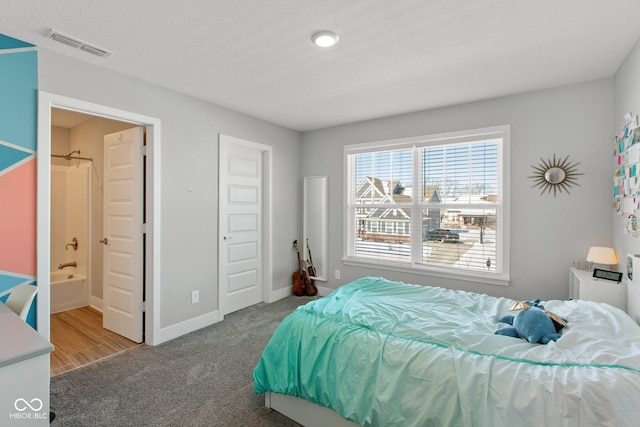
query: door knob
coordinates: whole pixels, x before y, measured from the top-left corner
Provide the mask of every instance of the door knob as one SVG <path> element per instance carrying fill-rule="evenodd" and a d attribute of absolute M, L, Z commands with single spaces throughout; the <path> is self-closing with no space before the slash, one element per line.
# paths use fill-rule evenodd
<path fill-rule="evenodd" d="M 108 243 L 108 238 L 105 237 L 105 238 L 99 241 L 99 242 L 104 244 L 107 245 Z"/>
<path fill-rule="evenodd" d="M 229 236 L 225 235 L 223 237 L 224 240 L 229 240 L 233 238 L 231 237 L 227 237 Z"/>

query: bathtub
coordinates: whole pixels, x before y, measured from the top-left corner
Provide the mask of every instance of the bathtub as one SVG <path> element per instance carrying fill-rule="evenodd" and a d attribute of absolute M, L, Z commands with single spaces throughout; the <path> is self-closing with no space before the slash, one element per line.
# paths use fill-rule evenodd
<path fill-rule="evenodd" d="M 85 276 L 81 274 L 76 273 L 74 269 L 63 269 L 50 272 L 50 296 L 51 300 L 50 309 L 51 314 L 89 305 L 89 295 L 88 284 Z"/>

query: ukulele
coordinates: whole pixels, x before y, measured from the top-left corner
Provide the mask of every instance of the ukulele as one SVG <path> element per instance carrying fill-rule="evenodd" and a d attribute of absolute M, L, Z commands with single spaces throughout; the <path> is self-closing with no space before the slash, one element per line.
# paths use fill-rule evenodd
<path fill-rule="evenodd" d="M 304 267 L 303 261 L 301 259 L 298 245 L 297 240 L 294 239 L 293 246 L 297 253 L 298 261 L 298 269 L 294 272 L 292 276 L 293 284 L 293 293 L 297 296 L 302 296 L 306 295 L 308 282 L 307 273 Z"/>
<path fill-rule="evenodd" d="M 310 277 L 316 277 L 317 273 L 315 268 L 313 264 L 311 252 L 309 244 L 308 239 L 307 239 L 306 243 L 309 256 L 309 262 L 307 266 L 307 273 L 308 281 L 306 291 L 306 296 L 315 296 L 317 293 L 317 289 L 314 283 L 314 280 Z"/>

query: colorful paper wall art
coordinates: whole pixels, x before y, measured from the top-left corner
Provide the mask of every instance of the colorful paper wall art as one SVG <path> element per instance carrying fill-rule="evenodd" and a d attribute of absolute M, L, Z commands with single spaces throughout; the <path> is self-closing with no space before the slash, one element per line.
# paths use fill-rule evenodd
<path fill-rule="evenodd" d="M 640 206 L 640 130 L 638 120 L 638 116 L 628 112 L 624 117 L 624 127 L 613 137 L 613 154 L 615 160 L 613 182 L 613 196 L 615 200 L 614 205 L 618 215 L 626 217 L 624 232 L 634 237 L 638 237 L 637 228 L 637 217 Z"/>

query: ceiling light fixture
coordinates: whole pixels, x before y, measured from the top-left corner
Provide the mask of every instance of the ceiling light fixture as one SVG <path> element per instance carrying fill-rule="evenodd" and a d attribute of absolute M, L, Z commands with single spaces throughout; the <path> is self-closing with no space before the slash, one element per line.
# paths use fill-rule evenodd
<path fill-rule="evenodd" d="M 49 34 L 50 38 L 56 41 L 67 45 L 84 51 L 100 57 L 105 57 L 111 55 L 112 52 L 107 50 L 85 42 L 70 36 L 61 33 L 54 30 L 51 30 Z"/>
<path fill-rule="evenodd" d="M 320 47 L 329 47 L 334 45 L 338 42 L 339 38 L 338 34 L 334 32 L 324 30 L 326 31 L 319 31 L 313 34 L 311 38 L 314 44 Z"/>

